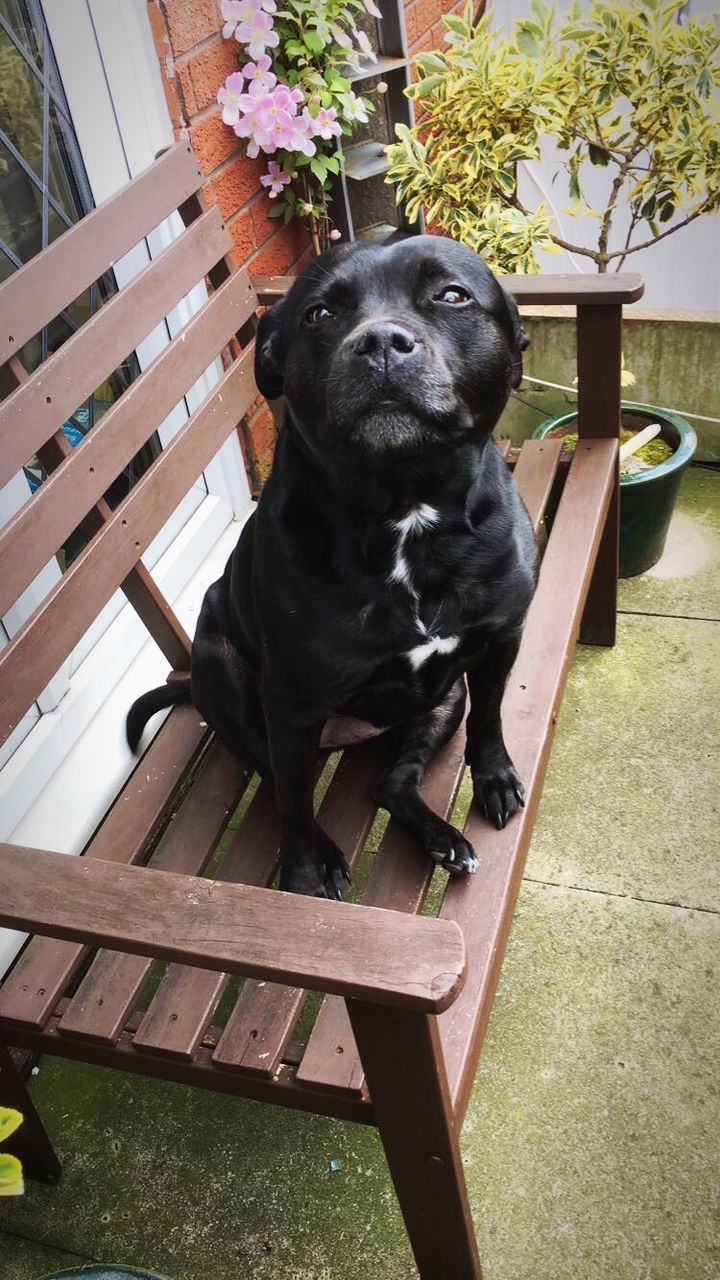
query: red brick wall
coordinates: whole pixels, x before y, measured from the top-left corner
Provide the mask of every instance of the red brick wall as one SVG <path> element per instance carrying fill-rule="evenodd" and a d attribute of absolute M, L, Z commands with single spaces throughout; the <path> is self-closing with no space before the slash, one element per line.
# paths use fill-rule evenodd
<path fill-rule="evenodd" d="M 216 101 L 217 90 L 231 72 L 238 69 L 238 43 L 222 39 L 220 0 L 148 0 L 148 11 L 161 70 L 166 97 L 176 135 L 188 135 L 206 179 L 202 192 L 209 203 L 217 204 L 235 243 L 230 257 L 236 266 L 244 266 L 252 275 L 294 273 L 309 259 L 309 236 L 298 221 L 284 228 L 266 216 L 270 203 L 258 182 L 267 165 L 261 158 L 250 160 L 244 155 L 244 146 L 221 120 L 221 110 Z M 263 401 L 241 427 L 241 440 L 252 491 L 258 492 L 271 467 L 275 433 L 272 415 Z"/>
<path fill-rule="evenodd" d="M 223 124 L 215 93 L 228 74 L 238 69 L 238 43 L 222 39 L 220 0 L 148 0 L 148 11 L 168 106 L 176 134 L 188 135 L 206 179 L 203 190 L 206 201 L 217 205 L 235 242 L 231 257 L 235 265 L 246 267 L 252 275 L 296 273 L 309 258 L 309 237 L 298 221 L 284 228 L 266 216 L 271 203 L 258 184 L 265 167 L 264 159 L 248 160 L 231 129 Z M 241 429 L 241 440 L 252 491 L 258 492 L 271 467 L 275 433 L 272 415 L 261 402 Z M 410 54 L 442 46 L 443 27 L 440 20 L 443 13 L 461 9 L 464 0 L 409 0 L 405 7 Z"/>
<path fill-rule="evenodd" d="M 441 50 L 445 47 L 443 38 L 446 31 L 441 20 L 444 14 L 461 12 L 464 8 L 465 0 L 405 0 L 405 18 L 409 51 L 411 56 L 436 49 Z"/>

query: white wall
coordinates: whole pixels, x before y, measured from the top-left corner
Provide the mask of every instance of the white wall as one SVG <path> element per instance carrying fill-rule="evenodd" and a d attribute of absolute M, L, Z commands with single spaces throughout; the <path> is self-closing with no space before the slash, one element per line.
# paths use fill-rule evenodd
<path fill-rule="evenodd" d="M 646 308 L 681 309 L 720 309 L 720 215 L 707 215 L 653 246 L 630 256 L 622 269 L 640 272 L 645 278 L 646 289 L 641 305 Z M 559 212 L 569 203 L 566 188 L 559 177 L 555 186 L 550 185 L 557 166 L 553 163 L 553 150 L 549 145 L 541 164 L 527 166 L 530 171 L 520 175 L 520 196 L 534 202 L 538 198 L 530 173 L 537 178 Z M 604 207 L 611 181 L 606 170 L 589 165 L 581 172 L 581 185 L 589 203 L 596 207 Z M 559 213 L 563 239 L 591 247 L 596 245 L 597 223 L 590 219 L 576 219 Z M 489 0 L 496 23 L 509 33 L 512 21 L 530 16 L 529 0 Z M 560 255 L 541 255 L 541 269 L 552 272 L 596 271 L 592 260 L 564 252 Z M 718 13 L 718 0 L 691 0 L 687 7 L 691 16 Z M 611 248 L 621 247 L 628 224 L 627 217 L 618 216 L 611 238 Z M 650 238 L 643 234 L 641 240 Z"/>

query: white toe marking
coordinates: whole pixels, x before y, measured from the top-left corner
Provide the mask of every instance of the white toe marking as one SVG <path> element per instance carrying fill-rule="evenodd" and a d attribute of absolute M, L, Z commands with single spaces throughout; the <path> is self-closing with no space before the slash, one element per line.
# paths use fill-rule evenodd
<path fill-rule="evenodd" d="M 455 635 L 446 637 L 436 637 L 412 648 L 405 654 L 415 672 L 434 654 L 448 654 L 453 652 L 460 642 L 460 638 Z"/>
<path fill-rule="evenodd" d="M 454 862 L 455 858 L 455 852 L 451 850 L 448 855 L 448 861 L 453 862 Z"/>

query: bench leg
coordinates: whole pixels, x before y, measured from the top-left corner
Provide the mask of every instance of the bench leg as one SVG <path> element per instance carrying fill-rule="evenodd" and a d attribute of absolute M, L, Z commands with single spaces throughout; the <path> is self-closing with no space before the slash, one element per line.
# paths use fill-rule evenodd
<path fill-rule="evenodd" d="M 611 500 L 594 570 L 589 587 L 581 623 L 579 638 L 581 643 L 601 646 L 612 647 L 616 641 L 617 612 L 619 511 L 619 483 L 617 483 Z"/>
<path fill-rule="evenodd" d="M 4 1044 L 0 1043 L 0 1104 L 18 1110 L 24 1117 L 23 1123 L 8 1140 L 3 1149 L 19 1158 L 26 1178 L 52 1184 L 57 1182 L 61 1173 L 61 1165 L 39 1116 Z"/>
<path fill-rule="evenodd" d="M 421 1280 L 483 1280 L 460 1155 L 457 1129 L 451 1105 L 436 1016 L 347 1000 L 348 1010 L 367 1080 L 379 1130 Z"/>
<path fill-rule="evenodd" d="M 577 307 L 578 427 L 580 438 L 619 437 L 621 405 L 622 306 L 587 306 Z M 614 645 L 616 636 L 619 518 L 619 479 L 618 475 L 587 596 L 579 637 L 582 643 L 606 646 Z"/>

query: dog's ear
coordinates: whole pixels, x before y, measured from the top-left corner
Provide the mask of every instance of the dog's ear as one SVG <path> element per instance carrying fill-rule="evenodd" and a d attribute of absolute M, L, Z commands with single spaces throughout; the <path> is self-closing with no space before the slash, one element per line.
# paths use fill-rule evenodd
<path fill-rule="evenodd" d="M 276 399 L 282 396 L 284 384 L 283 374 L 284 356 L 281 347 L 281 325 L 283 309 L 283 303 L 279 302 L 267 310 L 260 318 L 256 335 L 254 366 L 255 381 L 259 391 L 268 400 Z"/>
<path fill-rule="evenodd" d="M 503 293 L 511 324 L 512 360 L 512 376 L 511 385 L 514 390 L 520 385 L 523 377 L 523 366 L 522 353 L 530 345 L 530 339 L 522 326 L 518 309 L 513 297 L 503 289 Z"/>

